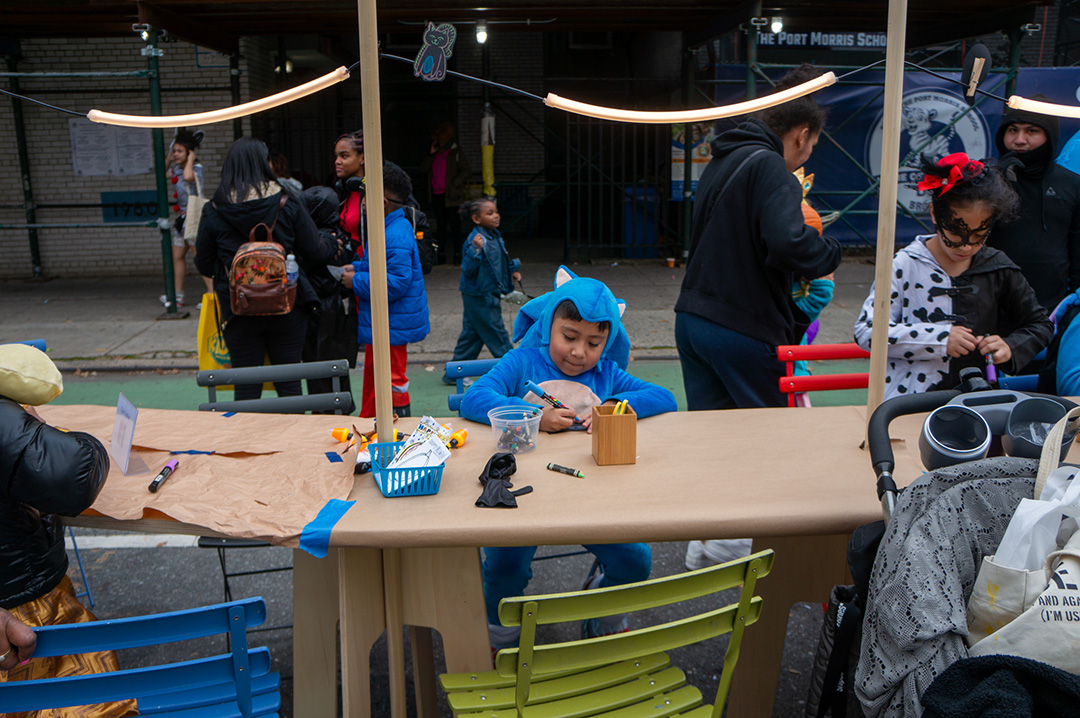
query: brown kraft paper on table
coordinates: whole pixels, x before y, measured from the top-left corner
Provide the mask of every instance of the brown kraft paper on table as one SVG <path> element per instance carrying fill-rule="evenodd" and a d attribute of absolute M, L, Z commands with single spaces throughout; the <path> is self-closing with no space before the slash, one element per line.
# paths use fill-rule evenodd
<path fill-rule="evenodd" d="M 249 414 L 226 417 L 215 413 L 154 410 L 140 410 L 133 444 L 152 472 L 125 477 L 113 460 L 107 482 L 92 509 L 104 515 L 121 520 L 143 519 L 145 509 L 154 509 L 175 520 L 234 537 L 263 539 L 279 545 L 296 547 L 303 529 L 331 499 L 346 499 L 353 485 L 353 454 L 344 456 L 342 462 L 330 462 L 325 452 L 339 453 L 343 446 L 329 437 L 329 429 L 358 419 L 354 417 L 310 417 Z M 52 425 L 90 433 L 109 446 L 116 409 L 108 407 L 58 406 L 41 408 L 41 417 Z M 155 494 L 146 487 L 170 458 L 178 459 L 178 468 Z M 158 447 L 176 450 L 214 451 L 219 453 L 171 455 Z"/>

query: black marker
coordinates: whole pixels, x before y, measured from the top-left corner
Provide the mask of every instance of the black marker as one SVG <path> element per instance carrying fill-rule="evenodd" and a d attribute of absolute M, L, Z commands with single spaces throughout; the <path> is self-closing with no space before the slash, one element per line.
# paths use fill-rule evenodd
<path fill-rule="evenodd" d="M 546 468 L 549 470 L 580 478 L 585 478 L 583 472 L 572 468 L 566 467 L 553 463 L 549 463 Z"/>
<path fill-rule="evenodd" d="M 169 461 L 166 465 L 150 484 L 148 487 L 149 491 L 153 493 L 158 491 L 161 486 L 171 475 L 176 469 L 178 465 L 178 461 L 175 459 Z"/>

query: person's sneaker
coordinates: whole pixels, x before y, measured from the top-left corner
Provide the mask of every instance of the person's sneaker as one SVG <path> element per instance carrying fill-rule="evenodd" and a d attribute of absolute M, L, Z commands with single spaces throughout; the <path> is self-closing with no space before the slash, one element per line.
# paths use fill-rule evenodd
<path fill-rule="evenodd" d="M 176 295 L 176 304 L 179 308 L 184 306 L 184 296 L 182 293 Z M 169 301 L 167 295 L 159 295 L 159 300 L 163 305 L 168 306 Z"/>
<path fill-rule="evenodd" d="M 588 639 L 612 635 L 629 632 L 629 626 L 628 617 L 625 613 L 618 616 L 612 616 L 608 617 L 587 619 L 582 622 L 582 629 L 581 634 L 583 639 Z M 614 618 L 620 619 L 614 622 L 609 621 Z"/>
<path fill-rule="evenodd" d="M 689 541 L 685 559 L 685 565 L 688 570 L 696 570 L 738 559 L 749 555 L 752 550 L 752 539 L 728 539 L 722 540 Z"/>
<path fill-rule="evenodd" d="M 610 616 L 586 619 L 582 622 L 581 633 L 583 639 L 588 639 L 628 632 L 629 628 L 628 614 L 617 614 Z M 601 568 L 587 578 L 582 590 L 590 590 L 598 588 L 605 575 Z"/>
<path fill-rule="evenodd" d="M 441 382 L 446 385 L 452 386 L 456 386 L 456 380 L 451 378 L 444 374 L 441 378 Z"/>
<path fill-rule="evenodd" d="M 475 382 L 478 377 L 464 377 L 463 380 L 463 388 L 467 388 Z"/>
<path fill-rule="evenodd" d="M 489 623 L 488 626 L 492 663 L 494 667 L 495 657 L 499 651 L 508 648 L 514 648 L 519 645 L 521 628 L 518 626 L 505 626 Z"/>

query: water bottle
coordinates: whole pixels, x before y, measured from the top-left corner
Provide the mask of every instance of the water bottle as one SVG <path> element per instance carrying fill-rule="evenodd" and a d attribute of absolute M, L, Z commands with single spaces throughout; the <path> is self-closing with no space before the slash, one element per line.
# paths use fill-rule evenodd
<path fill-rule="evenodd" d="M 285 263 L 287 284 L 290 286 L 295 286 L 298 279 L 299 268 L 297 263 L 293 254 L 288 254 L 286 258 L 286 265 Z"/>

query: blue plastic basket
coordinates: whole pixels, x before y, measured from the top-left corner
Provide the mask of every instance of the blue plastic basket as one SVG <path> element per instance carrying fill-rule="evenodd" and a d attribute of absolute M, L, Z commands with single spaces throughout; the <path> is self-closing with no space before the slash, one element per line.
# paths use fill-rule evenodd
<path fill-rule="evenodd" d="M 435 494 L 439 491 L 444 465 L 426 467 L 389 469 L 385 467 L 403 446 L 405 442 L 394 442 L 390 443 L 373 443 L 368 446 L 371 458 L 372 471 L 378 488 L 385 497 L 418 496 Z"/>

